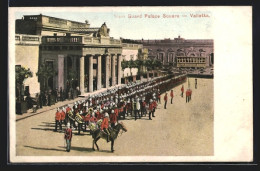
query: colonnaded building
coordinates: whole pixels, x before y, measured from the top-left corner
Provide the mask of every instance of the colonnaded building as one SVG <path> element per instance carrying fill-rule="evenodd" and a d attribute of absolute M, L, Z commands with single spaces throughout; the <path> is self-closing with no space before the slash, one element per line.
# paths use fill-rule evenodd
<path fill-rule="evenodd" d="M 40 89 L 42 79 L 38 79 L 36 74 L 40 65 L 45 64 L 53 68 L 58 74 L 48 79 L 48 86 L 53 89 L 62 87 L 64 90 L 68 86 L 67 81 L 71 73 L 76 73 L 76 81 L 74 86 L 80 88 L 81 93 L 90 92 L 103 88 L 107 88 L 121 83 L 122 71 L 121 67 L 122 53 L 122 41 L 119 39 L 115 39 L 109 36 L 110 29 L 106 26 L 106 22 L 100 27 L 94 28 L 86 21 L 85 23 L 72 21 L 53 17 L 42 15 L 31 15 L 25 16 L 21 19 L 16 19 L 16 34 L 15 38 L 16 46 L 15 57 L 16 61 L 16 65 L 25 66 L 29 68 L 33 73 L 33 77 L 25 80 L 25 87 L 30 87 L 30 94 L 40 93 Z"/>
<path fill-rule="evenodd" d="M 66 90 L 71 86 L 74 88 L 79 87 L 81 94 L 93 91 L 123 83 L 127 83 L 130 76 L 132 81 L 136 81 L 137 68 L 126 68 L 122 71 L 121 60 L 135 60 L 138 58 L 143 60 L 150 59 L 160 60 L 165 65 L 171 65 L 177 67 L 205 67 L 214 65 L 213 57 L 214 55 L 213 40 L 186 40 L 180 37 L 174 39 L 154 40 L 137 40 L 127 41 L 130 39 L 115 39 L 109 36 L 110 30 L 104 22 L 100 27 L 90 27 L 89 21 L 79 22 L 38 14 L 40 15 L 24 15 L 22 19 L 17 19 L 15 24 L 15 63 L 17 67 L 22 66 L 29 67 L 33 74 L 33 77 L 26 79 L 24 83 L 25 88 L 33 96 L 46 86 L 43 80 L 36 75 L 41 65 L 44 64 L 52 68 L 57 74 L 47 79 L 47 86 L 54 90 L 55 88 Z M 142 67 L 142 73 L 148 71 Z M 68 82 L 73 79 L 73 86 Z"/>
<path fill-rule="evenodd" d="M 171 38 L 160 40 L 136 40 L 142 43 L 144 48 L 146 48 L 149 50 L 148 54 L 148 58 L 160 60 L 163 65 L 172 65 L 176 67 L 200 68 L 210 67 L 214 65 L 214 39 L 185 39 L 178 36 L 178 38 L 170 39 Z"/>

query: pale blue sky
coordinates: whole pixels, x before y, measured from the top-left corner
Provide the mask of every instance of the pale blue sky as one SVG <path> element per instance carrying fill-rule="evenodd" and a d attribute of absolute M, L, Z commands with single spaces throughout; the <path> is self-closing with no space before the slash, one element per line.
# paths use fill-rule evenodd
<path fill-rule="evenodd" d="M 149 12 L 140 11 L 124 12 L 120 11 L 120 12 L 115 11 L 109 12 L 73 12 L 46 12 L 46 10 L 38 11 L 36 12 L 16 12 L 15 15 L 16 19 L 21 19 L 23 15 L 36 15 L 41 14 L 59 18 L 61 18 L 81 22 L 89 21 L 91 27 L 100 27 L 105 21 L 110 30 L 110 36 L 116 38 L 122 37 L 129 39 L 160 39 L 169 38 L 173 39 L 179 35 L 186 39 L 213 39 L 212 21 L 213 15 L 208 11 L 177 12 L 167 11 L 161 12 L 157 11 Z M 211 17 L 208 18 L 192 18 L 189 14 L 203 14 L 201 13 L 207 14 Z M 152 18 L 145 18 L 145 14 L 149 14 L 160 15 L 160 18 L 150 19 Z M 172 15 L 179 15 L 181 18 L 163 18 L 163 14 Z M 138 15 L 142 14 L 142 18 L 128 18 L 129 13 L 131 15 Z M 115 16 L 125 16 L 125 18 L 119 18 Z M 184 13 L 187 17 L 181 17 Z"/>

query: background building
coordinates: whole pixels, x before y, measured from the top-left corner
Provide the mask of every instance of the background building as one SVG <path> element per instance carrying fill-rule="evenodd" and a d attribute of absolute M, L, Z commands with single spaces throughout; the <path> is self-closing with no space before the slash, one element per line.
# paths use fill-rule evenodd
<path fill-rule="evenodd" d="M 189 58 L 186 59 L 188 60 L 182 60 L 185 57 L 202 58 L 194 61 L 201 61 L 200 65 L 198 66 L 208 67 L 213 65 L 214 63 L 214 41 L 211 39 L 186 39 L 180 37 L 180 36 L 177 38 L 172 39 L 174 40 L 169 39 L 157 40 L 137 40 L 137 41 L 142 43 L 144 48 L 147 48 L 149 52 L 148 57 L 151 59 L 156 59 L 161 61 L 163 65 L 172 65 L 178 67 L 194 67 L 196 66 L 190 63 L 194 60 L 189 60 Z M 182 63 L 178 65 L 176 64 L 181 61 L 182 61 Z M 185 65 L 186 61 L 190 65 Z M 177 59 L 178 57 L 183 57 L 178 60 Z"/>
<path fill-rule="evenodd" d="M 33 77 L 27 78 L 24 82 L 24 89 L 30 93 L 31 95 L 35 95 L 35 94 L 40 92 L 40 85 L 38 81 L 38 77 L 36 75 L 37 71 L 38 73 L 39 57 L 39 46 L 41 43 L 41 36 L 36 35 L 32 35 L 16 34 L 15 37 L 15 63 L 17 67 L 22 66 L 31 70 Z"/>
<path fill-rule="evenodd" d="M 128 61 L 127 66 L 128 67 L 123 67 L 122 78 L 124 79 L 123 82 L 126 83 L 130 81 L 136 81 L 136 79 L 138 72 L 138 67 L 136 63 L 136 60 L 139 59 L 139 54 L 141 51 L 143 47 L 144 46 L 140 43 L 133 40 L 127 39 L 121 39 L 122 41 L 122 60 L 124 61 Z"/>

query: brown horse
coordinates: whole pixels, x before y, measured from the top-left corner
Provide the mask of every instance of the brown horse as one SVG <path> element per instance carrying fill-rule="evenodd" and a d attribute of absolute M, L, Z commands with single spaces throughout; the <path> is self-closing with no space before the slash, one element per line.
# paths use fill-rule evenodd
<path fill-rule="evenodd" d="M 123 122 L 119 123 L 113 128 L 109 128 L 109 130 L 110 134 L 108 139 L 111 141 L 111 152 L 114 152 L 114 147 L 113 149 L 115 139 L 117 138 L 120 131 L 122 130 L 123 132 L 127 132 L 127 130 L 123 123 L 121 123 Z M 101 129 L 98 129 L 96 130 L 91 133 L 92 135 L 93 140 L 93 144 L 92 149 L 95 150 L 94 145 L 96 145 L 98 152 L 99 150 L 99 146 L 98 148 L 97 141 L 101 138 L 107 140 L 107 133 L 104 133 L 106 132 L 99 130 Z"/>

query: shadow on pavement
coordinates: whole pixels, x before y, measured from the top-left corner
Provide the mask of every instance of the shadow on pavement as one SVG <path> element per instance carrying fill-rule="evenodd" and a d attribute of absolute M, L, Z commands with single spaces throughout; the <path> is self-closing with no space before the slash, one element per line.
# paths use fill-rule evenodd
<path fill-rule="evenodd" d="M 91 149 L 93 148 L 79 147 L 71 146 L 71 150 L 80 151 L 95 152 Z M 64 148 L 65 150 L 65 147 L 61 146 L 57 146 L 60 148 Z"/>
<path fill-rule="evenodd" d="M 50 131 L 55 132 L 53 127 L 52 129 L 50 128 L 32 128 L 30 129 L 37 130 Z M 63 132 L 63 130 L 59 130 L 59 128 L 57 132 Z"/>
<path fill-rule="evenodd" d="M 57 151 L 65 151 L 65 147 L 61 147 L 64 148 L 64 149 L 48 148 L 38 147 L 28 146 L 23 146 L 25 147 L 34 149 L 39 150 L 44 150 Z"/>

